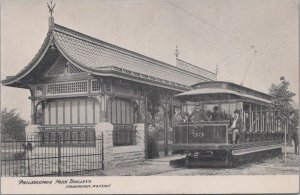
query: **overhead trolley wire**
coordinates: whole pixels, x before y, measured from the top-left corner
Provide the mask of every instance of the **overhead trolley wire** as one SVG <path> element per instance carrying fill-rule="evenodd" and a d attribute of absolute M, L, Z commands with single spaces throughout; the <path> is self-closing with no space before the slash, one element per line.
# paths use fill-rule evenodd
<path fill-rule="evenodd" d="M 185 9 L 170 1 L 167 2 L 174 7 L 195 18 L 196 19 L 197 19 L 209 26 L 222 33 L 238 41 L 244 45 L 248 47 L 247 48 L 246 51 L 250 45 L 250 50 L 255 48 L 256 47 L 252 44 L 247 43 L 236 36 L 229 33 L 216 26 L 211 23 L 207 21 L 202 17 L 195 15 L 186 9 Z M 256 49 L 253 54 L 248 64 L 242 80 L 241 84 L 242 86 L 244 81 L 249 68 L 251 65 L 256 53 L 257 53 L 257 49 Z M 240 54 L 245 52 L 245 50 L 241 50 L 243 51 L 239 51 L 230 55 L 227 55 L 220 60 L 228 58 L 232 56 Z M 217 73 L 219 69 L 217 64 L 216 70 L 216 74 Z M 220 61 L 219 59 L 218 61 Z"/>
<path fill-rule="evenodd" d="M 223 63 L 218 63 L 221 62 L 223 59 L 223 61 L 228 58 L 236 55 L 240 55 L 250 50 L 254 49 L 254 48 L 253 44 L 250 48 L 250 49 L 248 48 L 244 50 L 233 53 L 229 55 L 225 56 L 218 60 L 216 60 L 216 73 L 218 73 L 220 71 L 219 66 L 220 65 L 224 64 L 223 65 L 225 64 Z"/>
<path fill-rule="evenodd" d="M 254 48 L 253 44 L 250 48 L 249 50 L 249 48 L 236 52 L 229 55 L 227 55 L 223 57 L 220 59 L 216 60 L 216 64 L 217 63 L 228 58 L 236 55 L 240 55 L 253 49 L 254 49 Z"/>
<path fill-rule="evenodd" d="M 189 11 L 179 6 L 174 3 L 173 3 L 170 1 L 168 1 L 169 4 L 184 12 L 193 17 L 197 19 L 210 26 L 216 30 L 223 33 L 232 38 L 239 41 L 240 42 L 248 46 L 249 46 L 249 44 L 243 41 L 236 36 L 233 35 L 212 24 L 209 22 L 208 22 L 202 17 L 195 15 Z"/>

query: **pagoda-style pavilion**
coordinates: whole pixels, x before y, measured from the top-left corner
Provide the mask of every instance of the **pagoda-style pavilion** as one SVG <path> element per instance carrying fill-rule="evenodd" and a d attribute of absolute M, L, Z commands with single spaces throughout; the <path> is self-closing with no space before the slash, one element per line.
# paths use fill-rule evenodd
<path fill-rule="evenodd" d="M 191 89 L 192 85 L 200 82 L 216 80 L 216 74 L 190 64 L 178 59 L 176 66 L 171 65 L 128 50 L 80 33 L 54 23 L 52 13 L 49 19 L 49 30 L 43 44 L 34 58 L 25 68 L 15 75 L 3 80 L 2 84 L 6 86 L 29 89 L 31 94 L 30 98 L 32 107 L 32 126 L 38 125 L 39 131 L 60 131 L 69 130 L 74 131 L 89 130 L 94 131 L 96 123 L 112 123 L 114 135 L 118 135 L 118 131 L 128 131 L 129 140 L 114 138 L 114 146 L 127 145 L 134 145 L 134 124 L 143 123 L 147 126 L 150 117 L 147 113 L 151 94 L 159 94 L 159 103 L 165 110 L 165 129 L 169 127 L 171 123 L 168 119 L 167 109 L 171 109 L 171 97 L 176 94 Z M 166 129 L 165 142 L 167 142 L 168 131 Z"/>

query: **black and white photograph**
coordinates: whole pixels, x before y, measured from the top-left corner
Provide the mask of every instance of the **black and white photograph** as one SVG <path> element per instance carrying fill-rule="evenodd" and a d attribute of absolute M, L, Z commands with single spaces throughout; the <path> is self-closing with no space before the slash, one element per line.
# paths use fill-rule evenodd
<path fill-rule="evenodd" d="M 1 0 L 1 7 L 1 187 L 1 192 L 5 194 L 113 193 L 152 193 L 156 194 L 185 193 L 299 193 L 299 14 L 298 0 L 87 0 Z"/>

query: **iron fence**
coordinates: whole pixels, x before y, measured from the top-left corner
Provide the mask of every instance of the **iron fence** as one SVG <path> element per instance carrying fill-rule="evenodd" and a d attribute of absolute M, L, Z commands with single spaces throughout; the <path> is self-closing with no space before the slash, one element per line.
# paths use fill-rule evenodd
<path fill-rule="evenodd" d="M 136 143 L 136 130 L 114 130 L 113 133 L 113 146 L 124 146 L 135 145 Z"/>
<path fill-rule="evenodd" d="M 135 145 L 136 143 L 136 127 L 133 125 L 114 125 L 113 134 L 113 146 L 124 146 Z"/>
<path fill-rule="evenodd" d="M 65 134 L 71 134 L 74 132 L 51 132 L 51 139 L 49 136 L 49 132 L 42 132 L 26 136 L 26 139 L 20 140 L 8 140 L 2 139 L 1 144 L 1 175 L 5 177 L 18 176 L 47 176 L 80 175 L 86 171 L 97 170 L 104 170 L 103 160 L 104 158 L 103 151 L 103 134 L 101 133 L 97 135 L 94 132 L 91 137 L 86 136 L 89 132 L 85 132 L 85 137 L 71 137 Z"/>
<path fill-rule="evenodd" d="M 54 140 L 56 140 L 58 135 L 60 137 L 61 143 L 64 146 L 71 146 L 75 147 L 86 146 L 90 145 L 91 146 L 95 146 L 95 130 L 94 126 L 90 125 L 71 125 L 53 126 L 49 125 L 51 126 L 41 126 L 40 129 L 41 130 L 38 134 L 39 138 L 44 146 L 51 146 L 51 144 L 55 144 Z"/>

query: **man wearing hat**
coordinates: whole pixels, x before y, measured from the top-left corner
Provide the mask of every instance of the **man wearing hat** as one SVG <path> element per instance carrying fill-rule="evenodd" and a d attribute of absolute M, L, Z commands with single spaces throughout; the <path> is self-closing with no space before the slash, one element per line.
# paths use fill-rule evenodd
<path fill-rule="evenodd" d="M 232 142 L 233 144 L 237 144 L 238 139 L 239 135 L 240 130 L 241 132 L 242 126 L 242 120 L 240 116 L 240 112 L 239 110 L 235 110 L 234 113 L 234 117 L 231 122 L 229 128 L 230 126 L 231 131 L 228 133 L 232 133 Z"/>

